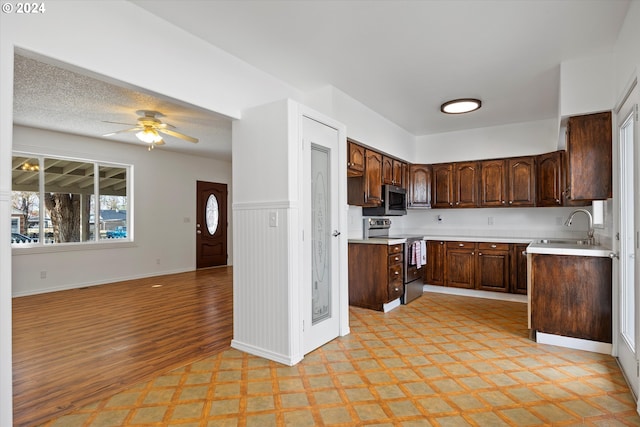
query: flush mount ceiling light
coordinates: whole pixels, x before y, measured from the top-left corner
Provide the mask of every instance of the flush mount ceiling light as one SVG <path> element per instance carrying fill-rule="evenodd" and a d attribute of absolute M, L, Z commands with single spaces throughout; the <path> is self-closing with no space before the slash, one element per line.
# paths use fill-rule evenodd
<path fill-rule="evenodd" d="M 453 100 L 446 102 L 441 105 L 441 112 L 449 114 L 459 114 L 471 112 L 476 110 L 480 108 L 482 104 L 480 100 L 476 99 L 468 98 L 460 99 Z"/>
<path fill-rule="evenodd" d="M 156 130 L 146 125 L 144 129 L 136 133 L 136 137 L 143 142 L 148 143 L 156 143 L 161 142 L 162 138 Z"/>

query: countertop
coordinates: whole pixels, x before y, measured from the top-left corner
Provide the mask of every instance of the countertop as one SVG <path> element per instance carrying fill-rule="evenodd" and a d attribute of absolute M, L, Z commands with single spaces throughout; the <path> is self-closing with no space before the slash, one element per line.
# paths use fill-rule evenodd
<path fill-rule="evenodd" d="M 523 237 L 490 237 L 484 236 L 440 235 L 423 235 L 424 240 L 456 241 L 477 242 L 502 243 L 521 243 L 528 244 L 527 253 L 558 255 L 587 256 L 598 257 L 610 257 L 613 252 L 609 246 L 600 244 L 596 245 L 584 245 L 565 243 L 538 243 L 544 239 L 539 238 Z M 391 245 L 402 244 L 406 242 L 406 238 L 401 237 L 395 238 L 369 238 L 367 239 L 349 238 L 348 243 Z"/>

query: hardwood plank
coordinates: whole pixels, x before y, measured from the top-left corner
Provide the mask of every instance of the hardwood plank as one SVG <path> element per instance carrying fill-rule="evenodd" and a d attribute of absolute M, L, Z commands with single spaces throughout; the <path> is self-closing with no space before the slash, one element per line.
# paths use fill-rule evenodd
<path fill-rule="evenodd" d="M 108 396 L 155 375 L 193 362 L 229 348 L 232 337 L 232 267 L 223 267 L 70 290 L 13 298 L 13 374 L 14 426 L 36 425 Z"/>

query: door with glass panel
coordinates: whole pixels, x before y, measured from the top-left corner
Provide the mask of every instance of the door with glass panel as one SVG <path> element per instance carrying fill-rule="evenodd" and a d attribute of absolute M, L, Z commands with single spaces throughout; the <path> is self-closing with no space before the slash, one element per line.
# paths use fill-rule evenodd
<path fill-rule="evenodd" d="M 195 230 L 196 236 L 196 268 L 204 268 L 223 265 L 227 265 L 227 186 L 226 184 L 197 181 L 197 205 L 196 226 Z"/>
<path fill-rule="evenodd" d="M 310 270 L 303 275 L 306 279 L 303 285 L 303 308 L 304 328 L 303 348 L 305 354 L 337 337 L 340 329 L 339 296 L 339 242 L 342 237 L 339 230 L 338 183 L 338 130 L 307 117 L 302 117 L 303 137 L 303 161 L 304 179 L 302 192 L 304 201 L 305 223 L 304 230 L 305 270 Z"/>
<path fill-rule="evenodd" d="M 640 223 L 640 211 L 639 207 L 640 199 L 640 173 L 638 169 L 640 152 L 637 147 L 638 141 L 638 116 L 637 95 L 638 91 L 636 87 L 618 113 L 618 128 L 620 163 L 620 224 L 619 281 L 620 285 L 619 300 L 619 334 L 617 338 L 617 354 L 623 371 L 630 384 L 634 394 L 638 395 L 639 384 L 638 365 L 638 318 L 637 305 L 638 299 L 637 284 L 640 280 L 640 276 L 637 272 L 638 260 L 637 252 L 640 244 L 637 230 Z"/>

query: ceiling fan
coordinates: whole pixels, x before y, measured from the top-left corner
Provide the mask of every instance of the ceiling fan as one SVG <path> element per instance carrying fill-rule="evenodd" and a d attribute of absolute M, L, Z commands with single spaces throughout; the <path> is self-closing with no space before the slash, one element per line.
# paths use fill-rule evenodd
<path fill-rule="evenodd" d="M 165 117 L 162 113 L 150 110 L 139 110 L 135 112 L 140 116 L 137 120 L 137 125 L 108 121 L 103 121 L 106 123 L 129 125 L 134 127 L 102 135 L 106 137 L 128 132 L 136 132 L 136 137 L 140 140 L 149 144 L 149 151 L 156 145 L 164 145 L 165 143 L 161 134 L 164 134 L 185 140 L 190 142 L 197 143 L 198 139 L 181 133 L 174 130 L 175 126 L 162 122 L 158 117 Z"/>

